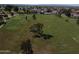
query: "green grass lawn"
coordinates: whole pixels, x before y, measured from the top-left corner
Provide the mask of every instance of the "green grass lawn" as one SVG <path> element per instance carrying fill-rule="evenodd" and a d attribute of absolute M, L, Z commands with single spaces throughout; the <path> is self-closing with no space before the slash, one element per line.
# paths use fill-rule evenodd
<path fill-rule="evenodd" d="M 20 50 L 20 45 L 23 40 L 27 40 L 28 38 L 31 39 L 34 53 L 79 53 L 79 26 L 76 24 L 75 19 L 73 21 L 71 18 L 65 17 L 61 17 L 61 18 L 55 15 L 35 15 L 37 16 L 37 20 L 33 20 L 32 17 L 32 15 L 28 15 L 28 19 L 26 22 L 25 17 L 25 15 L 17 15 L 19 16 L 15 16 L 8 20 L 7 24 L 2 28 L 0 30 L 0 50 L 10 50 L 16 53 L 18 53 Z M 29 32 L 29 28 L 32 24 L 37 23 L 39 23 L 37 22 L 45 24 L 44 25 L 44 29 L 43 27 L 44 33 L 53 35 L 55 37 L 50 38 L 52 39 L 44 40 L 40 39 L 32 38 L 32 33 Z M 67 19 L 70 21 L 68 22 L 64 21 Z"/>

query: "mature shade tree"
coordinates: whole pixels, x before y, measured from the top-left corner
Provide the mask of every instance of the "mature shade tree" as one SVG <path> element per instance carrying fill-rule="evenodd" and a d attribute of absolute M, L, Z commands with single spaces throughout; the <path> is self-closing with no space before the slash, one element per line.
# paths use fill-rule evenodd
<path fill-rule="evenodd" d="M 52 12 L 52 10 L 51 9 L 47 9 L 47 12 Z"/>
<path fill-rule="evenodd" d="M 21 47 L 22 53 L 27 54 L 33 54 L 32 45 L 30 39 L 27 40 L 22 42 Z"/>
<path fill-rule="evenodd" d="M 43 24 L 41 23 L 36 23 L 38 24 L 34 24 L 30 27 L 30 31 L 34 33 L 38 33 L 38 34 L 43 32 L 42 27 L 43 29 Z"/>
<path fill-rule="evenodd" d="M 71 17 L 71 9 L 67 9 L 69 10 L 65 10 L 65 15 L 69 17 Z"/>
<path fill-rule="evenodd" d="M 15 13 L 16 12 L 18 12 L 18 7 L 16 5 L 14 8 Z"/>
<path fill-rule="evenodd" d="M 3 16 L 0 16 L 0 25 L 5 24 L 7 23 L 5 22 Z"/>
<path fill-rule="evenodd" d="M 29 14 L 32 12 L 28 9 L 27 11 L 26 9 L 26 13 Z"/>
<path fill-rule="evenodd" d="M 26 9 L 24 7 L 23 9 L 24 13 L 26 13 Z"/>
<path fill-rule="evenodd" d="M 58 13 L 57 16 L 60 17 L 61 17 L 61 16 L 63 12 L 63 10 L 61 8 L 59 11 L 58 9 Z"/>
<path fill-rule="evenodd" d="M 13 6 L 11 5 L 6 5 L 5 7 L 5 11 L 9 11 L 10 12 L 13 8 Z"/>
<path fill-rule="evenodd" d="M 40 23 L 36 23 L 38 24 L 33 24 L 30 29 L 30 31 L 34 33 L 33 38 L 43 38 L 45 40 L 49 39 L 54 36 L 49 34 L 44 34 L 43 27 L 44 25 Z"/>
<path fill-rule="evenodd" d="M 14 12 L 10 12 L 12 17 L 13 15 L 14 17 Z"/>

